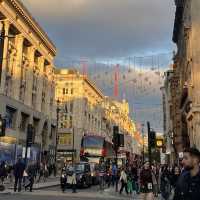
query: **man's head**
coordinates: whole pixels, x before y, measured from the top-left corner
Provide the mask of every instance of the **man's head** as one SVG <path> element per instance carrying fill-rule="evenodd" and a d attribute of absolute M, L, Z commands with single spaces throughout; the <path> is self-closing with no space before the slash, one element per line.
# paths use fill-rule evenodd
<path fill-rule="evenodd" d="M 199 150 L 198 150 L 195 148 L 188 148 L 190 149 L 186 149 L 184 152 L 182 163 L 184 168 L 187 170 L 191 170 L 192 169 L 196 166 L 199 166 L 200 160 L 200 154 Z"/>
<path fill-rule="evenodd" d="M 150 168 L 150 164 L 147 160 L 144 164 L 144 169 L 149 169 Z"/>

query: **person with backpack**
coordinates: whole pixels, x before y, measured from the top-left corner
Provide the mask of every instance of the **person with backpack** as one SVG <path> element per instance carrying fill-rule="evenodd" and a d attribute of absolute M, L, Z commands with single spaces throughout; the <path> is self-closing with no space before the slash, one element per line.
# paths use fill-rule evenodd
<path fill-rule="evenodd" d="M 176 184 L 174 197 L 173 200 L 199 200 L 200 198 L 200 152 L 198 149 L 194 148 L 190 148 L 186 150 L 185 149 L 182 162 L 184 169 L 179 178 Z"/>

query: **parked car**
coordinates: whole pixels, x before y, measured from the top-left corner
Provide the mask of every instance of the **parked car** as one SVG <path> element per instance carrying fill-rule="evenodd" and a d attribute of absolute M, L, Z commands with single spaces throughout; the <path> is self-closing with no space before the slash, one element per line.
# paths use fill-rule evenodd
<path fill-rule="evenodd" d="M 86 188 L 84 187 L 89 187 L 93 184 L 92 183 L 91 168 L 89 163 L 85 162 L 79 162 L 81 163 L 76 163 L 75 165 L 76 175 L 77 183 L 77 187 Z"/>

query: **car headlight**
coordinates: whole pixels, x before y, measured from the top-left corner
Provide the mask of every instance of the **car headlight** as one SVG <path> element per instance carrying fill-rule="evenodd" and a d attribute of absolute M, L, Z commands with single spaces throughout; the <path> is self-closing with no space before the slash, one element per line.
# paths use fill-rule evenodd
<path fill-rule="evenodd" d="M 63 174 L 60 176 L 63 178 L 65 178 L 65 175 Z"/>

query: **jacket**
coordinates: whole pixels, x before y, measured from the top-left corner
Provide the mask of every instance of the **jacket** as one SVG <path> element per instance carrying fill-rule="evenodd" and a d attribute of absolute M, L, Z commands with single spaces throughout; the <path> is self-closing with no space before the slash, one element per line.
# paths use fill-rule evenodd
<path fill-rule="evenodd" d="M 23 177 L 23 173 L 25 169 L 25 164 L 21 162 L 17 162 L 14 167 L 14 176 L 17 177 L 22 178 Z"/>
<path fill-rule="evenodd" d="M 68 175 L 67 178 L 67 183 L 71 185 L 74 184 L 76 184 L 76 174 L 74 172 L 72 176 Z"/>
<path fill-rule="evenodd" d="M 199 172 L 196 176 L 192 177 L 191 176 L 189 171 L 186 171 L 181 174 L 176 185 L 175 191 L 174 200 L 199 200 L 200 198 L 200 170 Z"/>
<path fill-rule="evenodd" d="M 123 169 L 121 172 L 120 181 L 122 181 L 123 180 L 126 184 L 127 182 L 127 175 Z"/>

